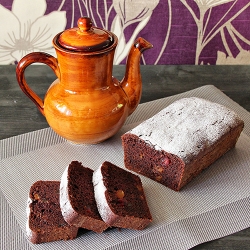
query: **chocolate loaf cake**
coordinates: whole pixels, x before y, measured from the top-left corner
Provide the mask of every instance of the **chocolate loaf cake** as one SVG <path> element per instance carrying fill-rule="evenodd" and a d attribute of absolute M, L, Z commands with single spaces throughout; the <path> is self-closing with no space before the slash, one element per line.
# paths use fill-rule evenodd
<path fill-rule="evenodd" d="M 244 123 L 238 115 L 233 111 L 219 104 L 211 102 L 200 98 L 192 97 L 178 100 L 167 107 L 151 118 L 145 121 L 130 131 L 122 135 L 122 143 L 124 151 L 124 160 L 126 168 L 148 177 L 174 190 L 178 191 L 202 171 L 232 148 L 234 147 L 244 127 Z"/>
<path fill-rule="evenodd" d="M 103 221 L 98 212 L 94 195 L 94 190 L 93 186 L 92 181 L 93 170 L 89 168 L 83 166 L 80 162 L 76 161 L 72 161 L 70 165 L 66 168 L 63 174 L 61 179 L 60 192 L 60 203 L 62 214 L 65 220 L 71 225 L 72 225 L 90 230 L 100 233 L 107 229 L 109 226 Z"/>
<path fill-rule="evenodd" d="M 109 162 L 105 162 L 93 173 L 93 181 L 96 201 L 99 212 L 103 220 L 112 227 L 127 228 L 139 230 L 143 229 L 153 220 L 149 210 L 141 181 L 139 177 L 125 170 L 120 168 Z"/>
<path fill-rule="evenodd" d="M 59 202 L 59 192 L 60 182 L 56 181 L 37 181 L 32 185 L 30 189 L 28 202 L 27 211 L 28 218 L 26 228 L 28 238 L 32 243 L 36 244 L 60 240 L 68 240 L 76 238 L 78 232 L 78 228 L 74 226 L 70 226 L 63 218 L 60 207 Z"/>

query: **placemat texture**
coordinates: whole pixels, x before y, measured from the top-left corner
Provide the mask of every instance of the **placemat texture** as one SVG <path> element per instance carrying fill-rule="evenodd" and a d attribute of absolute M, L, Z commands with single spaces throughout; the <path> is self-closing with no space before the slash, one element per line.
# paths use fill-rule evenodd
<path fill-rule="evenodd" d="M 139 105 L 136 111 L 127 119 L 126 123 L 116 136 L 98 145 L 73 145 L 58 136 L 49 128 L 6 139 L 0 141 L 0 169 L 1 173 L 0 180 L 0 210 L 1 219 L 0 224 L 1 249 L 80 249 L 84 246 L 84 249 L 187 249 L 201 243 L 228 235 L 250 226 L 249 206 L 250 202 L 250 167 L 249 163 L 250 153 L 250 114 L 212 85 L 209 85 L 178 95 Z M 120 136 L 140 122 L 150 117 L 177 99 L 191 96 L 195 96 L 205 98 L 220 103 L 233 109 L 245 120 L 244 132 L 240 137 L 236 147 L 216 162 L 188 185 L 180 192 L 175 192 L 145 177 L 141 177 L 151 212 L 154 220 L 149 227 L 142 231 L 112 229 L 102 234 L 90 232 L 81 233 L 79 237 L 73 241 L 48 243 L 40 245 L 32 245 L 25 240 L 26 204 L 29 188 L 35 180 L 59 180 L 66 166 L 73 160 L 79 160 L 85 165 L 95 170 L 104 160 L 108 160 L 119 166 L 123 167 L 123 153 L 121 145 Z"/>

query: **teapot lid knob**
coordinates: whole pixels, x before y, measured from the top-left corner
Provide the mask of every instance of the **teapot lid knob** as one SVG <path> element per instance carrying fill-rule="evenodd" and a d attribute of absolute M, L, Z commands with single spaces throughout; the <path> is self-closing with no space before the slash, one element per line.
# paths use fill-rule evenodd
<path fill-rule="evenodd" d="M 77 24 L 80 30 L 80 31 L 84 32 L 82 31 L 89 31 L 92 27 L 92 20 L 88 17 L 81 17 L 80 19 L 79 17 Z"/>

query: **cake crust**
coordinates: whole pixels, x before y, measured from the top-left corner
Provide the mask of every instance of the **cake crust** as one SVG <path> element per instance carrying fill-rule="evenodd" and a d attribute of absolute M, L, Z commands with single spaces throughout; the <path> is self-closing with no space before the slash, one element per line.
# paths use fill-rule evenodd
<path fill-rule="evenodd" d="M 200 98 L 193 97 L 191 98 L 184 98 L 177 101 L 167 107 L 151 118 L 126 133 L 122 137 L 122 143 L 124 151 L 124 157 L 125 167 L 136 172 L 146 176 L 174 190 L 178 191 L 202 171 L 210 165 L 229 150 L 234 147 L 244 126 L 242 119 L 233 111 L 219 104 L 208 101 Z"/>

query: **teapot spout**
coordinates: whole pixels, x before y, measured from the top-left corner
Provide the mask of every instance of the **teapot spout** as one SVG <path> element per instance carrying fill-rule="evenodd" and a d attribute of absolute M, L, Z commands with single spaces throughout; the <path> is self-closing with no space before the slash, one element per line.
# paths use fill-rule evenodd
<path fill-rule="evenodd" d="M 153 45 L 144 39 L 140 37 L 139 37 L 132 46 L 128 55 L 125 75 L 120 85 L 128 97 L 129 115 L 132 114 L 138 105 L 140 101 L 142 92 L 142 83 L 140 69 L 140 59 L 143 52 L 147 49 L 149 49 L 153 47 Z"/>

